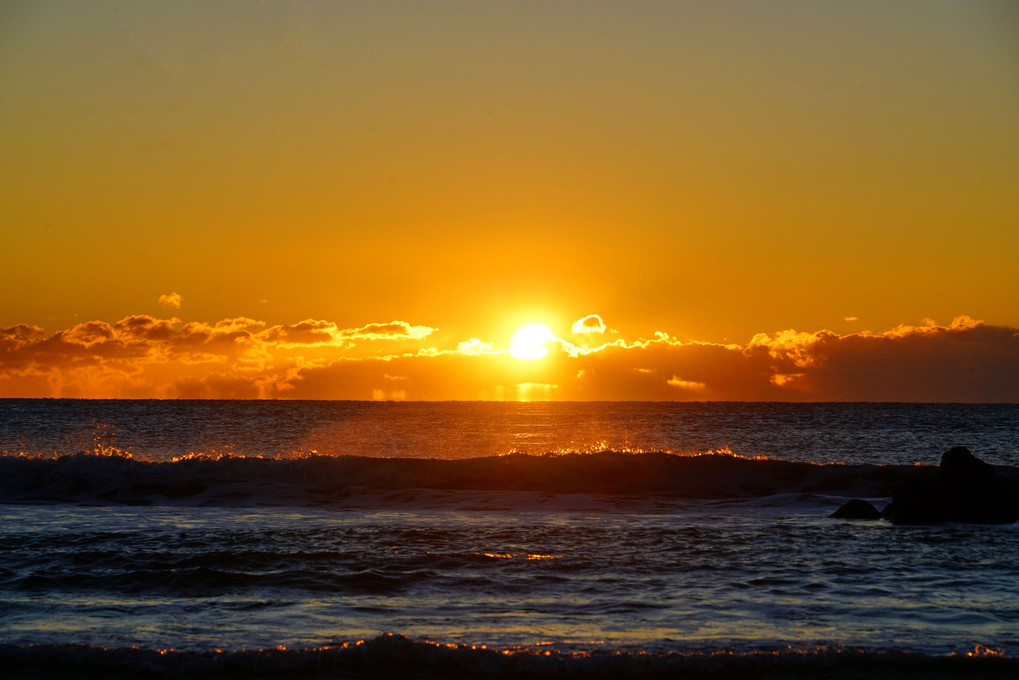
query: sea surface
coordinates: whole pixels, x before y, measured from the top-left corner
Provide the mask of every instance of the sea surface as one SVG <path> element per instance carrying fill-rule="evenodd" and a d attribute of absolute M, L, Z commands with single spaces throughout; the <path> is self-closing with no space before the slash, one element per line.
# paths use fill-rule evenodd
<path fill-rule="evenodd" d="M 881 509 L 901 482 L 935 477 L 942 452 L 960 444 L 996 467 L 998 474 L 1019 478 L 1019 405 L 660 403 L 423 403 L 222 401 L 27 400 L 0 400 L 0 667 L 15 677 L 341 677 L 911 677 L 1019 677 L 1019 526 L 896 526 L 884 521 L 830 520 L 829 514 L 849 498 L 867 498 Z"/>

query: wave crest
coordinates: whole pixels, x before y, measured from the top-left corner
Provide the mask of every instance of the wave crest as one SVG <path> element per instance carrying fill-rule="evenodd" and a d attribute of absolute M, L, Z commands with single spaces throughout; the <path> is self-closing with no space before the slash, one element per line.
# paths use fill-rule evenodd
<path fill-rule="evenodd" d="M 742 457 L 726 451 L 687 456 L 661 452 L 630 453 L 606 451 L 588 454 L 567 453 L 540 455 L 519 454 L 450 460 L 407 458 L 331 457 L 311 455 L 298 458 L 278 459 L 229 456 L 185 456 L 173 462 L 145 462 L 123 455 L 78 454 L 52 459 L 0 455 L 0 501 L 20 503 L 105 503 L 136 505 L 186 504 L 191 505 L 237 505 L 260 504 L 341 506 L 356 495 L 374 492 L 407 498 L 406 492 L 526 492 L 534 494 L 576 494 L 693 499 L 727 499 L 756 498 L 781 494 L 819 494 L 831 496 L 886 497 L 901 483 L 935 478 L 938 468 L 927 465 L 864 465 L 820 464 Z"/>

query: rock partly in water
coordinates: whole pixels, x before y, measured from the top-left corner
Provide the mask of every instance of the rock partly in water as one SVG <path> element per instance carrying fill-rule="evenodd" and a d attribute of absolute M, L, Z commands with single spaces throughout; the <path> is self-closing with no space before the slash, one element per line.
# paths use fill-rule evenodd
<path fill-rule="evenodd" d="M 992 466 L 978 459 L 965 447 L 955 447 L 943 455 L 940 467 L 941 491 L 947 507 L 950 521 L 969 523 L 1006 523 L 1015 521 L 1015 514 L 1010 511 L 1010 505 L 1006 490 L 999 482 Z"/>
<path fill-rule="evenodd" d="M 931 484 L 918 482 L 903 485 L 895 490 L 892 503 L 885 511 L 885 517 L 895 524 L 929 524 L 950 521 L 946 505 L 938 483 Z"/>
<path fill-rule="evenodd" d="M 871 520 L 880 519 L 882 515 L 880 511 L 869 502 L 859 499 L 854 499 L 844 504 L 828 517 L 839 519 L 850 519 Z"/>
<path fill-rule="evenodd" d="M 965 447 L 956 447 L 943 454 L 938 481 L 933 483 L 915 483 L 904 485 L 895 491 L 892 504 L 884 513 L 895 524 L 927 524 L 945 522 L 985 524 L 1002 524 L 1014 522 L 1019 516 L 1019 490 L 1013 481 L 998 478 L 993 467 L 977 458 Z"/>

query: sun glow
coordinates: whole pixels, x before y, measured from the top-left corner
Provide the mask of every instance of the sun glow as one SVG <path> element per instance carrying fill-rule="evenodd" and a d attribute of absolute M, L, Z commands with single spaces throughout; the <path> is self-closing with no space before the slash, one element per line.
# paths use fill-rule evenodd
<path fill-rule="evenodd" d="M 548 353 L 547 345 L 556 338 L 549 327 L 541 323 L 529 323 L 519 328 L 512 338 L 510 352 L 515 358 L 523 360 L 533 360 L 542 358 Z"/>

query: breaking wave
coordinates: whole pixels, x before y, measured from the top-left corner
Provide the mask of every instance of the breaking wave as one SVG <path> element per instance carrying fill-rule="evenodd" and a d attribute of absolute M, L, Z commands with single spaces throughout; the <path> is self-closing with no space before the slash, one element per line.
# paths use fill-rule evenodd
<path fill-rule="evenodd" d="M 868 465 L 824 464 L 744 458 L 724 452 L 689 456 L 658 452 L 632 453 L 605 451 L 590 454 L 538 455 L 517 454 L 456 460 L 314 456 L 286 459 L 223 457 L 190 457 L 170 462 L 139 461 L 127 455 L 78 454 L 54 458 L 0 456 L 0 502 L 212 506 L 281 505 L 336 507 L 377 503 L 398 504 L 448 497 L 452 493 L 536 494 L 543 498 L 565 494 L 704 500 L 759 498 L 783 494 L 878 498 L 891 496 L 893 489 L 904 482 L 935 478 L 938 468 L 928 465 Z M 1019 477 L 1019 468 L 999 467 L 1000 473 Z"/>

